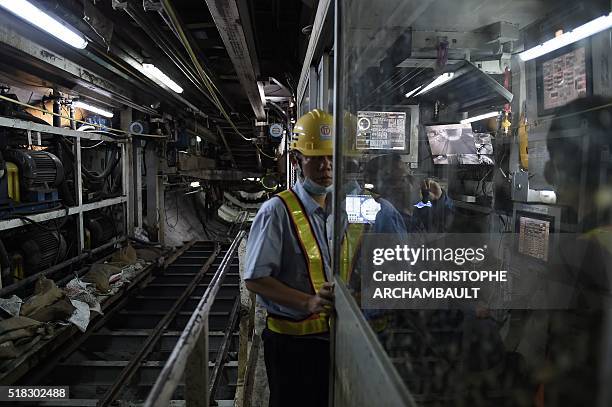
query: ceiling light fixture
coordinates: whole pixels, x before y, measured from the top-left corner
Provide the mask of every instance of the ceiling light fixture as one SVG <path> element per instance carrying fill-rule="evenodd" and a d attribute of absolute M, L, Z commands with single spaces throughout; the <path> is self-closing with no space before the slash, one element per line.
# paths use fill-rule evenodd
<path fill-rule="evenodd" d="M 149 78 L 158 80 L 159 81 L 172 90 L 177 93 L 182 93 L 184 89 L 175 82 L 171 79 L 154 65 L 152 64 L 146 63 L 142 65 L 142 66 L 145 73 Z"/>
<path fill-rule="evenodd" d="M 441 75 L 436 78 L 428 85 L 417 93 L 415 96 L 422 95 L 437 87 L 442 85 L 452 80 L 455 74 L 452 72 L 448 72 L 450 73 L 445 73 Z"/>
<path fill-rule="evenodd" d="M 200 183 L 199 181 L 195 181 L 190 183 L 190 187 L 195 188 L 200 187 Z"/>
<path fill-rule="evenodd" d="M 562 34 L 535 47 L 520 53 L 519 56 L 522 61 L 528 61 L 536 58 L 591 36 L 612 27 L 612 12 L 610 14 L 597 18 L 578 27 L 571 31 Z"/>
<path fill-rule="evenodd" d="M 406 99 L 407 98 L 410 98 L 412 96 L 417 92 L 424 86 L 422 85 L 419 86 L 411 91 L 405 94 Z"/>
<path fill-rule="evenodd" d="M 105 117 L 111 118 L 115 115 L 112 112 L 96 107 L 80 101 L 76 101 L 71 104 L 75 108 L 80 108 L 91 112 L 96 113 Z"/>
<path fill-rule="evenodd" d="M 499 111 L 495 111 L 476 116 L 470 118 L 464 119 L 460 121 L 460 124 L 466 124 L 482 120 L 489 118 L 495 117 L 499 115 Z"/>
<path fill-rule="evenodd" d="M 0 6 L 4 8 L 19 17 L 36 26 L 40 29 L 52 35 L 58 39 L 76 48 L 83 49 L 87 46 L 87 42 L 80 33 L 75 31 L 53 17 L 47 14 L 32 4 L 25 0 L 0 0 Z"/>

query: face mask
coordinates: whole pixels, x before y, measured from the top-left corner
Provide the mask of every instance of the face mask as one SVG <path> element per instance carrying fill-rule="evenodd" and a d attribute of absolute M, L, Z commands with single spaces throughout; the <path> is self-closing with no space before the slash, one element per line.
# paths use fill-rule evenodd
<path fill-rule="evenodd" d="M 313 195 L 325 195 L 333 190 L 333 185 L 331 185 L 327 187 L 322 186 L 313 181 L 309 178 L 305 178 L 302 185 L 307 192 Z"/>

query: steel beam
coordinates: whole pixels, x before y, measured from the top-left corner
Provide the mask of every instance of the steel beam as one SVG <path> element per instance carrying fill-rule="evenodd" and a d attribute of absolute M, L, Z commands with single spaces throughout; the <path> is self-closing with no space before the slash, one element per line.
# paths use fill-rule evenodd
<path fill-rule="evenodd" d="M 321 45 L 319 41 L 321 34 L 324 30 L 325 26 L 333 22 L 328 17 L 328 13 L 330 9 L 331 0 L 321 0 L 318 4 L 312 31 L 310 37 L 298 85 L 296 97 L 298 101 L 301 101 L 303 95 L 309 82 L 308 82 L 310 70 L 310 67 L 313 63 L 317 49 L 319 49 Z"/>
<path fill-rule="evenodd" d="M 66 216 L 69 216 L 105 207 L 124 203 L 127 198 L 123 196 L 81 205 L 64 209 L 54 210 L 51 211 L 33 215 L 23 215 L 27 218 L 34 222 L 40 223 Z M 21 219 L 0 220 L 0 231 L 23 226 L 29 224 L 28 222 Z"/>
<path fill-rule="evenodd" d="M 133 169 L 134 177 L 134 185 L 135 191 L 134 195 L 135 217 L 135 227 L 139 228 L 143 228 L 143 198 L 142 191 L 143 187 L 142 182 L 142 174 L 143 152 L 141 141 L 138 140 L 133 143 L 134 155 Z"/>
<path fill-rule="evenodd" d="M 218 134 L 219 134 L 230 157 L 230 159 L 232 163 L 233 168 L 237 168 L 238 167 L 231 149 L 229 145 L 222 129 L 217 125 Z"/>
<path fill-rule="evenodd" d="M 156 146 L 152 143 L 145 149 L 146 179 L 147 219 L 146 217 L 148 228 L 149 236 L 152 241 L 157 238 L 158 210 L 158 187 L 157 176 L 159 168 L 159 158 L 157 157 Z"/>
<path fill-rule="evenodd" d="M 249 50 L 247 36 L 252 36 L 252 32 L 244 29 L 249 25 L 241 24 L 242 19 L 248 18 L 248 14 L 240 16 L 239 8 L 236 0 L 206 0 L 206 2 L 228 53 L 231 59 L 241 84 L 248 98 L 257 120 L 265 120 L 266 117 L 261 96 L 259 90 L 253 61 L 257 59 L 255 50 Z"/>
<path fill-rule="evenodd" d="M 102 135 L 98 133 L 79 131 L 66 128 L 56 127 L 40 124 L 38 123 L 5 117 L 0 117 L 0 127 L 6 127 L 24 130 L 31 132 L 36 132 L 59 135 L 67 137 L 73 137 L 95 141 L 122 142 L 122 140 L 117 140 L 107 136 Z"/>
<path fill-rule="evenodd" d="M 183 171 L 184 175 L 188 175 L 197 178 L 205 180 L 218 181 L 240 181 L 244 178 L 253 178 L 260 177 L 264 174 L 261 172 L 242 171 L 232 170 L 194 170 L 192 171 Z"/>
<path fill-rule="evenodd" d="M 74 151 L 76 159 L 74 164 L 75 166 L 76 198 L 77 208 L 82 208 L 83 202 L 83 193 L 82 170 L 82 158 L 81 141 L 80 137 L 77 137 L 74 142 Z M 77 215 L 78 216 L 77 223 L 77 232 L 78 240 L 77 252 L 80 256 L 85 248 L 85 239 L 84 216 L 83 211 L 79 211 Z"/>
<path fill-rule="evenodd" d="M 129 139 L 129 142 L 122 144 L 122 166 L 121 170 L 122 182 L 122 189 L 123 193 L 126 197 L 125 210 L 126 214 L 125 219 L 126 234 L 129 236 L 134 236 L 134 218 L 135 216 L 133 195 L 135 190 L 134 178 L 133 155 L 134 154 L 133 145 Z M 132 120 L 132 108 L 128 107 L 121 111 L 120 119 L 121 123 L 121 130 L 128 131 Z"/>

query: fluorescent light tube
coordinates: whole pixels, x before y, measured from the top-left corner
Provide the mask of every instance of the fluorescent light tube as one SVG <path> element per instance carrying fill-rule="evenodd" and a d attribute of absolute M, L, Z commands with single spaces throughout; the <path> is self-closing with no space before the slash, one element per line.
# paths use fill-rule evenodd
<path fill-rule="evenodd" d="M 73 107 L 78 108 L 84 109 L 98 114 L 109 118 L 111 118 L 115 115 L 111 112 L 79 101 L 76 101 L 72 103 Z"/>
<path fill-rule="evenodd" d="M 534 59 L 563 47 L 581 40 L 612 27 L 612 13 L 608 14 L 608 15 L 600 17 L 578 27 L 571 31 L 565 33 L 519 54 L 522 61 L 528 61 Z"/>
<path fill-rule="evenodd" d="M 424 94 L 428 92 L 432 89 L 441 85 L 449 81 L 454 77 L 454 73 L 452 72 L 448 72 L 450 73 L 446 73 L 439 76 L 432 82 L 424 88 L 417 93 L 416 96 Z"/>
<path fill-rule="evenodd" d="M 14 14 L 64 42 L 76 48 L 83 49 L 87 46 L 87 42 L 81 34 L 64 25 L 60 22 L 25 0 L 0 0 L 0 6 Z"/>
<path fill-rule="evenodd" d="M 178 94 L 183 92 L 183 88 L 181 87 L 156 67 L 152 64 L 146 63 L 142 65 L 145 73 L 151 78 L 157 79 L 159 81 Z"/>
<path fill-rule="evenodd" d="M 257 84 L 260 96 L 263 106 L 266 106 L 266 99 L 264 87 L 262 82 L 258 80 Z"/>
<path fill-rule="evenodd" d="M 494 112 L 490 112 L 485 114 L 480 115 L 465 119 L 460 121 L 460 124 L 466 124 L 489 118 L 495 117 L 499 115 L 499 112 L 495 111 Z"/>
<path fill-rule="evenodd" d="M 422 85 L 419 86 L 411 91 L 405 94 L 405 97 L 408 98 L 410 97 L 417 92 L 424 86 Z"/>
<path fill-rule="evenodd" d="M 198 181 L 194 181 L 196 182 L 191 182 L 190 185 L 190 187 L 195 188 L 200 187 L 200 182 Z"/>

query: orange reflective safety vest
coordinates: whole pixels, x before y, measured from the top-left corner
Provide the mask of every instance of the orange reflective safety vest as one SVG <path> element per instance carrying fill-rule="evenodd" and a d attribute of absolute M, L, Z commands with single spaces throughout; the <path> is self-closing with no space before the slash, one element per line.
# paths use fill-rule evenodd
<path fill-rule="evenodd" d="M 310 280 L 314 293 L 318 292 L 327 280 L 326 278 L 321 250 L 315 236 L 313 228 L 297 195 L 291 190 L 286 190 L 276 195 L 280 198 L 286 208 L 297 235 L 307 266 Z M 268 314 L 267 326 L 272 332 L 291 335 L 307 335 L 325 333 L 329 331 L 329 315 L 325 313 L 312 314 L 300 321 Z M 352 258 L 345 259 L 344 253 L 355 255 L 357 250 L 352 248 L 353 243 L 345 238 L 342 245 L 343 258 L 342 262 L 341 277 L 345 269 L 347 274 L 350 270 L 344 266 L 352 264 Z"/>

